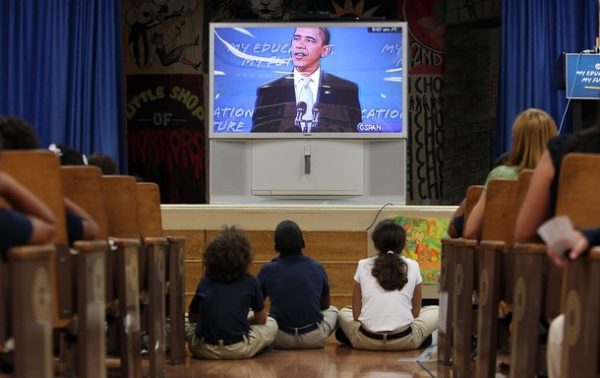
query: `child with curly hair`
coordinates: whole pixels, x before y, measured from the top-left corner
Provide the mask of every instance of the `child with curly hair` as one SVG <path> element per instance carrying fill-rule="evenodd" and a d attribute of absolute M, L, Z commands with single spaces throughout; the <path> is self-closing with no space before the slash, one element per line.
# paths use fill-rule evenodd
<path fill-rule="evenodd" d="M 250 243 L 243 231 L 234 227 L 226 227 L 218 236 L 207 245 L 203 257 L 203 262 L 206 270 L 198 285 L 195 295 L 189 307 L 189 322 L 186 326 L 186 337 L 190 351 L 196 358 L 217 359 L 243 359 L 252 357 L 273 343 L 278 328 L 275 320 L 267 316 L 259 281 L 248 273 L 252 258 Z M 249 309 L 254 312 L 249 318 Z"/>
<path fill-rule="evenodd" d="M 379 222 L 372 234 L 372 239 L 379 255 L 359 261 L 354 280 L 352 307 L 346 307 L 339 311 L 338 321 L 340 326 L 336 332 L 336 340 L 358 349 L 379 350 L 407 350 L 419 348 L 438 326 L 438 306 L 421 307 L 422 293 L 422 280 L 418 263 L 401 255 L 406 239 L 406 234 L 402 226 L 390 219 Z"/>

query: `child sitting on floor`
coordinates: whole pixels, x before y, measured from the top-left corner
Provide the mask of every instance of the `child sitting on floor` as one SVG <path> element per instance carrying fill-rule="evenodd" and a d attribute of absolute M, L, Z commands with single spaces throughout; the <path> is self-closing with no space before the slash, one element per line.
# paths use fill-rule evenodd
<path fill-rule="evenodd" d="M 379 222 L 371 236 L 379 255 L 359 261 L 354 280 L 352 307 L 346 307 L 339 311 L 338 321 L 340 326 L 335 334 L 338 341 L 358 349 L 379 350 L 407 350 L 419 348 L 438 326 L 438 306 L 421 307 L 422 294 L 421 287 L 422 280 L 418 263 L 401 255 L 407 238 L 403 227 L 390 219 Z"/>
<path fill-rule="evenodd" d="M 189 322 L 186 326 L 186 337 L 190 351 L 196 358 L 219 359 L 243 359 L 252 357 L 273 343 L 277 330 L 277 322 L 272 318 L 268 317 L 258 279 L 248 274 L 252 258 L 250 243 L 243 231 L 234 227 L 226 227 L 219 235 L 206 246 L 203 261 L 206 271 L 199 283 L 194 297 L 189 307 Z M 255 313 L 248 318 L 249 309 Z"/>
<path fill-rule="evenodd" d="M 271 304 L 270 315 L 277 321 L 279 330 L 275 339 L 274 347 L 281 349 L 323 348 L 329 336 L 336 327 L 338 309 L 330 304 L 330 295 L 327 274 L 319 262 L 301 253 L 305 245 L 301 229 L 296 223 L 290 220 L 286 220 L 279 223 L 274 233 L 275 249 L 280 255 L 264 266 L 258 276 L 265 297 L 270 297 Z"/>

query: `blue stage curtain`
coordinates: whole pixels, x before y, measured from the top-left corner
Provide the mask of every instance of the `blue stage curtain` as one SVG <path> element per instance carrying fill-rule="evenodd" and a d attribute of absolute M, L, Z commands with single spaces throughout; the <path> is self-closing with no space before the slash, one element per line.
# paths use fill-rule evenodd
<path fill-rule="evenodd" d="M 516 115 L 523 110 L 530 107 L 540 108 L 551 114 L 559 125 L 567 104 L 564 90 L 558 88 L 557 82 L 562 79 L 559 58 L 562 52 L 575 53 L 594 47 L 598 29 L 598 0 L 502 0 L 501 42 L 499 78 L 498 121 L 494 138 L 494 157 L 510 148 L 512 123 Z M 572 127 L 566 118 L 562 133 L 571 131 Z"/>
<path fill-rule="evenodd" d="M 86 154 L 94 152 L 104 152 L 118 161 L 122 172 L 126 165 L 126 145 L 124 121 L 124 89 L 122 67 L 121 28 L 121 0 L 5 0 L 0 3 L 0 77 L 2 84 L 0 95 L 0 114 L 18 116 L 28 121 L 35 127 L 43 148 L 52 143 L 68 144 Z"/>

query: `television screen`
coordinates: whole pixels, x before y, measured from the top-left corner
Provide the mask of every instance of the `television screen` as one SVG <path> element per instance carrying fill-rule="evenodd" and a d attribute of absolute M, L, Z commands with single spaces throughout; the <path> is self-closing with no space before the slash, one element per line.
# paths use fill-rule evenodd
<path fill-rule="evenodd" d="M 402 22 L 262 23 L 211 23 L 210 28 L 210 61 L 209 138 L 405 138 L 407 134 L 407 121 L 405 117 L 407 90 L 407 25 Z"/>

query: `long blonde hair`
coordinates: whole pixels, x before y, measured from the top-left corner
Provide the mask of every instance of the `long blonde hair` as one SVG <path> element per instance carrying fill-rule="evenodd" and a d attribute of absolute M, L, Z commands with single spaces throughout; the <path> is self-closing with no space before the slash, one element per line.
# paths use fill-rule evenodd
<path fill-rule="evenodd" d="M 512 130 L 512 145 L 506 165 L 514 166 L 518 172 L 524 169 L 534 169 L 546 148 L 548 140 L 558 133 L 555 121 L 549 114 L 541 110 L 533 108 L 529 108 L 518 115 L 515 119 Z"/>

